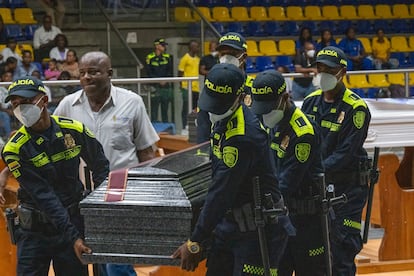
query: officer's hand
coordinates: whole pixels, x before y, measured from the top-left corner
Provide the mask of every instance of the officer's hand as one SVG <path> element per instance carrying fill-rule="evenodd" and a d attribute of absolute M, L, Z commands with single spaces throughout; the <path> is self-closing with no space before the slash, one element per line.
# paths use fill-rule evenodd
<path fill-rule="evenodd" d="M 74 250 L 76 255 L 81 262 L 83 260 L 81 259 L 82 253 L 88 253 L 88 254 L 92 253 L 92 250 L 83 243 L 85 242 L 81 239 L 77 239 L 74 244 Z"/>
<path fill-rule="evenodd" d="M 201 251 L 198 253 L 194 254 L 188 251 L 186 242 L 184 243 L 176 250 L 172 256 L 172 258 L 181 258 L 181 268 L 188 271 L 194 271 L 198 266 L 199 261 L 200 263 L 201 257 Z"/>

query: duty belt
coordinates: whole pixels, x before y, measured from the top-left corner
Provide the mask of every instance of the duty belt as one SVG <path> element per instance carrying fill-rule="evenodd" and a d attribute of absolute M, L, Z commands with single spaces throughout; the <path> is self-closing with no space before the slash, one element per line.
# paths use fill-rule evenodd
<path fill-rule="evenodd" d="M 313 197 L 315 198 L 301 199 L 291 198 L 287 198 L 287 204 L 289 211 L 290 214 L 295 215 L 311 215 L 318 214 L 320 211 L 320 200 L 318 196 Z"/>
<path fill-rule="evenodd" d="M 357 185 L 366 186 L 368 182 L 369 176 L 369 172 L 370 171 L 366 170 L 365 171 L 349 172 L 340 172 L 326 173 L 326 182 L 329 184 L 333 184 L 337 183 L 338 180 L 347 179 L 352 179 L 352 181 L 355 181 Z"/>

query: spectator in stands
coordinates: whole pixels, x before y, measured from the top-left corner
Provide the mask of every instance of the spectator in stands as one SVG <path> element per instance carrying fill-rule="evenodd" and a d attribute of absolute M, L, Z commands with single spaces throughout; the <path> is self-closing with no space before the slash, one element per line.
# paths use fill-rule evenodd
<path fill-rule="evenodd" d="M 363 45 L 361 41 L 356 38 L 356 32 L 354 27 L 348 27 L 345 32 L 345 37 L 339 42 L 338 47 L 344 51 L 347 56 L 348 60 L 347 70 L 355 70 L 370 69 L 372 66 L 372 62 L 368 59 Z"/>
<path fill-rule="evenodd" d="M 8 57 L 5 62 L 5 63 L 0 64 L 0 74 L 7 71 L 12 73 L 13 75 L 16 69 L 18 64 L 18 60 L 14 57 Z"/>
<path fill-rule="evenodd" d="M 60 66 L 58 65 L 59 70 L 62 71 L 67 71 L 70 73 L 71 77 L 71 79 L 79 79 L 79 68 L 77 55 L 75 51 L 74 50 L 70 50 L 67 52 L 66 59 Z"/>
<path fill-rule="evenodd" d="M 292 96 L 293 100 L 302 100 L 308 95 L 315 90 L 313 83 L 313 76 L 310 75 L 310 73 L 317 74 L 317 71 L 315 61 L 315 48 L 312 42 L 306 41 L 304 47 L 299 53 L 296 57 L 294 62 L 295 64 L 295 72 L 304 74 L 304 77 L 294 77 L 292 84 Z"/>
<path fill-rule="evenodd" d="M 4 44 L 7 43 L 7 34 L 3 19 L 1 15 L 0 16 L 0 44 Z"/>
<path fill-rule="evenodd" d="M 22 53 L 22 62 L 18 64 L 18 65 L 14 73 L 13 80 L 14 80 L 21 77 L 27 76 L 31 76 L 33 72 L 33 71 L 37 71 L 39 70 L 37 66 L 33 63 L 32 54 L 29 50 L 23 50 Z"/>
<path fill-rule="evenodd" d="M 189 50 L 181 59 L 178 68 L 178 77 L 198 77 L 199 67 L 200 58 L 198 57 L 199 49 L 199 44 L 196 40 L 191 40 L 188 45 Z M 183 100 L 182 117 L 182 121 L 183 129 L 187 128 L 188 104 L 188 82 L 184 80 L 181 84 L 181 89 Z M 192 81 L 192 109 L 194 110 L 197 106 L 198 99 L 199 95 L 199 85 L 198 81 Z"/>
<path fill-rule="evenodd" d="M 13 112 L 11 108 L 10 103 L 5 104 L 5 98 L 7 97 L 8 93 L 8 89 L 4 86 L 0 86 L 0 135 L 4 140 L 5 141 L 10 134 L 11 130 L 11 119 L 14 117 Z M 13 77 L 12 72 L 8 71 L 4 71 L 1 75 L 1 82 L 11 82 Z"/>
<path fill-rule="evenodd" d="M 11 57 L 15 57 L 17 59 L 21 61 L 22 59 L 22 58 L 18 53 L 16 50 L 17 48 L 17 43 L 15 39 L 13 38 L 8 38 L 6 48 L 3 49 L 1 53 L 1 61 L 3 62 L 7 60 L 7 58 Z M 23 48 L 21 47 L 23 46 L 19 45 L 20 50 Z"/>
<path fill-rule="evenodd" d="M 384 30 L 380 27 L 376 32 L 377 36 L 372 39 L 372 53 L 373 55 L 375 68 L 379 70 L 382 69 L 386 69 L 397 68 L 399 64 L 398 60 L 396 59 L 392 59 L 390 58 L 391 46 L 389 39 L 385 36 Z"/>
<path fill-rule="evenodd" d="M 296 50 L 296 54 L 300 54 L 300 53 L 304 48 L 306 42 L 309 42 L 313 44 L 315 43 L 312 38 L 312 36 L 311 29 L 307 27 L 302 27 L 300 30 L 298 41 L 297 39 L 295 45 Z"/>
<path fill-rule="evenodd" d="M 43 24 L 41 27 L 37 28 L 35 32 L 34 31 L 33 44 L 35 57 L 35 61 L 41 62 L 45 58 L 49 58 L 50 51 L 55 45 L 55 36 L 63 32 L 57 27 L 52 25 L 52 18 L 48 15 L 43 16 Z"/>
<path fill-rule="evenodd" d="M 67 52 L 70 50 L 66 47 L 68 46 L 68 42 L 67 37 L 63 34 L 57 34 L 54 40 L 55 46 L 55 47 L 51 49 L 49 55 L 50 59 L 54 59 L 58 61 L 62 61 L 66 60 Z"/>
<path fill-rule="evenodd" d="M 48 63 L 48 67 L 44 72 L 45 80 L 57 80 L 61 73 L 61 71 L 59 71 L 57 67 L 57 63 L 56 59 L 50 59 Z"/>
<path fill-rule="evenodd" d="M 60 28 L 62 28 L 63 24 L 63 20 L 65 13 L 65 8 L 64 4 L 62 0 L 41 0 L 39 2 L 45 11 L 47 15 L 51 17 L 52 23 Z"/>
<path fill-rule="evenodd" d="M 337 46 L 337 44 L 335 40 L 331 31 L 332 30 L 326 29 L 325 29 L 321 31 L 321 38 L 320 42 L 316 44 L 316 52 L 318 52 L 325 47 L 330 46 L 338 47 Z"/>

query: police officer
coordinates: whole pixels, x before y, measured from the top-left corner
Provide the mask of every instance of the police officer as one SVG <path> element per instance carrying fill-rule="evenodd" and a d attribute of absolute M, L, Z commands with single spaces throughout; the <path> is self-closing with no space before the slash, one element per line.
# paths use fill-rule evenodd
<path fill-rule="evenodd" d="M 214 237 L 211 248 L 207 254 L 207 275 L 263 275 L 263 266 L 253 212 L 253 188 L 252 179 L 255 175 L 260 177 L 262 195 L 269 193 L 275 205 L 280 207 L 284 205 L 274 173 L 274 165 L 268 150 L 268 137 L 266 132 L 254 115 L 242 102 L 242 92 L 245 79 L 242 71 L 232 64 L 218 64 L 213 67 L 206 78 L 204 91 L 201 95 L 199 103 L 201 109 L 207 111 L 213 124 L 213 130 L 211 138 L 212 156 L 212 182 L 196 225 L 190 239 L 176 250 L 172 257 L 181 257 L 181 268 L 188 270 L 194 270 L 197 266 L 202 252 L 205 248 L 206 243 L 214 230 Z M 272 276 L 276 274 L 279 260 L 287 241 L 287 233 L 291 225 L 287 216 L 281 216 L 278 223 L 267 223 L 266 230 Z"/>
<path fill-rule="evenodd" d="M 290 218 L 296 229 L 296 236 L 289 237 L 288 244 L 280 263 L 278 275 L 292 275 L 294 270 L 296 276 L 325 275 L 324 245 L 320 220 L 320 198 L 317 197 L 319 192 L 315 182 L 317 174 L 323 172 L 320 151 L 318 132 L 306 115 L 289 98 L 284 77 L 276 70 L 267 70 L 257 75 L 253 83 L 251 111 L 262 118 L 264 124 L 268 127 L 271 140 L 270 148 L 275 160 L 277 175 L 280 189 L 288 206 Z"/>
<path fill-rule="evenodd" d="M 219 63 L 225 63 L 232 64 L 240 68 L 244 72 L 245 64 L 247 56 L 247 45 L 246 41 L 244 37 L 238 33 L 234 32 L 229 32 L 224 35 L 220 38 L 218 47 L 216 48 L 218 52 L 219 59 Z M 208 141 L 210 137 L 211 129 L 211 123 L 208 118 L 206 111 L 200 110 L 197 117 L 197 143 Z M 254 78 L 248 76 L 244 73 L 245 79 L 244 90 L 243 88 L 244 97 L 244 101 L 247 106 L 251 106 L 251 88 Z"/>
<path fill-rule="evenodd" d="M 314 118 L 321 129 L 322 143 L 321 147 L 322 151 L 323 164 L 326 172 L 326 184 L 334 184 L 336 195 L 347 194 L 348 202 L 344 205 L 334 206 L 335 218 L 332 223 L 331 236 L 333 267 L 333 275 L 354 275 L 356 270 L 354 259 L 363 247 L 360 233 L 361 227 L 361 214 L 367 198 L 367 154 L 363 146 L 366 137 L 371 116 L 366 103 L 357 94 L 346 88 L 342 81 L 346 76 L 347 62 L 345 53 L 338 48 L 330 46 L 322 49 L 318 54 L 316 59 L 318 72 L 321 76 L 320 84 L 321 89 L 314 92 L 304 99 L 302 110 Z"/>
<path fill-rule="evenodd" d="M 6 102 L 10 101 L 15 116 L 24 125 L 10 139 L 3 149 L 2 156 L 10 171 L 19 183 L 18 197 L 20 204 L 18 211 L 20 227 L 15 232 L 17 243 L 17 275 L 48 275 L 49 266 L 52 259 L 56 275 L 87 275 L 87 267 L 80 262 L 81 253 L 89 253 L 92 251 L 83 243 L 83 221 L 79 211 L 78 204 L 82 197 L 83 187 L 79 177 L 79 167 L 80 157 L 84 160 L 93 173 L 93 181 L 97 187 L 106 177 L 109 171 L 109 163 L 104 155 L 102 147 L 91 132 L 81 123 L 68 118 L 53 116 L 49 115 L 47 109 L 48 98 L 44 86 L 41 81 L 31 77 L 23 77 L 18 79 L 10 85 Z"/>
<path fill-rule="evenodd" d="M 159 38 L 154 41 L 154 51 L 150 53 L 146 56 L 146 68 L 148 77 L 152 78 L 171 77 L 173 76 L 173 67 L 172 56 L 165 52 L 167 44 L 164 38 Z M 170 84 L 171 83 L 161 82 L 152 86 L 155 88 L 155 93 L 151 94 L 151 121 L 158 121 L 158 109 L 161 104 L 161 116 L 162 122 L 168 122 L 168 108 L 169 104 L 172 99 L 172 92 Z"/>

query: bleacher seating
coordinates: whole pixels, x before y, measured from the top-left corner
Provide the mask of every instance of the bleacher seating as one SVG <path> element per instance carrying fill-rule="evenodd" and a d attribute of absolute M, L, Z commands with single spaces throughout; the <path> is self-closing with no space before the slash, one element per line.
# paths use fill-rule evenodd
<path fill-rule="evenodd" d="M 16 22 L 14 21 L 12 17 L 12 13 L 10 8 L 0 8 L 0 14 L 2 17 L 4 24 L 15 24 Z"/>
<path fill-rule="evenodd" d="M 220 7 L 214 7 L 212 10 L 212 17 L 217 21 L 222 22 L 226 22 L 233 21 L 230 15 L 228 8 L 223 6 L 218 6 Z"/>
<path fill-rule="evenodd" d="M 266 8 L 262 6 L 254 6 L 250 8 L 250 15 L 253 20 L 262 21 L 266 21 L 271 19 L 268 16 Z"/>
<path fill-rule="evenodd" d="M 17 23 L 22 24 L 37 24 L 37 22 L 34 18 L 33 13 L 31 8 L 18 8 L 14 9 L 14 18 Z"/>
<path fill-rule="evenodd" d="M 232 18 L 236 21 L 251 21 L 252 19 L 249 15 L 248 11 L 246 7 L 236 6 L 238 7 L 232 7 L 231 10 Z"/>
<path fill-rule="evenodd" d="M 340 6 L 340 15 L 342 19 L 350 19 L 348 20 L 358 19 L 358 17 L 355 6 L 351 5 L 344 5 Z"/>
<path fill-rule="evenodd" d="M 275 68 L 273 63 L 271 57 L 265 56 L 259 56 L 257 57 L 256 58 L 256 67 L 258 71 L 262 71 L 270 69 L 274 69 Z"/>
<path fill-rule="evenodd" d="M 259 51 L 263 54 L 269 56 L 275 56 L 280 54 L 277 48 L 276 42 L 273 40 L 269 40 L 265 39 L 259 41 Z"/>

